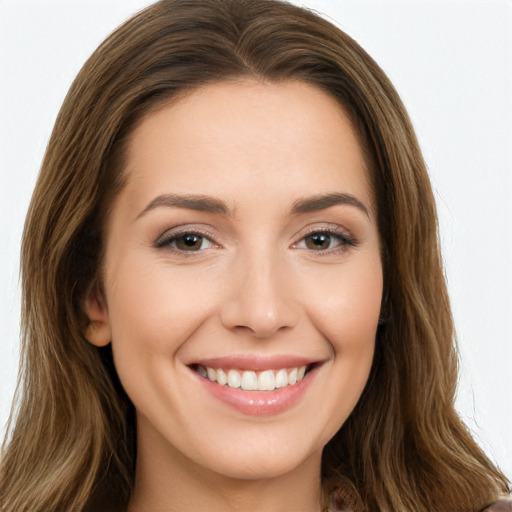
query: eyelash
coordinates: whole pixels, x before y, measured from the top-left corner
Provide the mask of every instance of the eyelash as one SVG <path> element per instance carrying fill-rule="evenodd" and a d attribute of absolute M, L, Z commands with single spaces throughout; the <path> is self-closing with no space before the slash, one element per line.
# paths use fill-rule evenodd
<path fill-rule="evenodd" d="M 209 233 L 193 229 L 177 232 L 171 231 L 166 233 L 157 239 L 154 244 L 154 248 L 161 249 L 167 248 L 178 254 L 187 257 L 193 256 L 211 247 L 221 247 L 213 239 Z M 324 228 L 322 229 L 312 229 L 301 238 L 298 242 L 293 244 L 292 247 L 296 248 L 308 238 L 314 235 L 326 235 L 337 238 L 339 242 L 334 248 L 322 249 L 312 249 L 307 247 L 304 249 L 313 251 L 315 254 L 322 255 L 334 254 L 346 251 L 350 247 L 358 246 L 356 240 L 350 236 L 336 228 Z M 184 250 L 173 246 L 179 238 L 184 238 L 185 236 L 198 237 L 209 242 L 211 246 L 204 249 L 190 250 Z"/>
<path fill-rule="evenodd" d="M 167 232 L 157 239 L 154 245 L 157 248 L 168 248 L 178 254 L 191 255 L 198 253 L 205 249 L 185 251 L 172 246 L 177 240 L 186 236 L 194 236 L 199 237 L 210 242 L 212 246 L 220 247 L 213 240 L 211 234 L 197 229 L 186 229 L 178 232 L 172 230 Z"/>
<path fill-rule="evenodd" d="M 312 229 L 297 242 L 292 246 L 298 248 L 297 246 L 308 238 L 314 235 L 327 235 L 330 237 L 338 238 L 339 244 L 333 248 L 327 249 L 314 249 L 306 248 L 319 255 L 330 255 L 345 252 L 350 247 L 355 247 L 358 245 L 355 239 L 346 233 L 338 228 L 329 227 L 320 229 L 316 228 Z"/>

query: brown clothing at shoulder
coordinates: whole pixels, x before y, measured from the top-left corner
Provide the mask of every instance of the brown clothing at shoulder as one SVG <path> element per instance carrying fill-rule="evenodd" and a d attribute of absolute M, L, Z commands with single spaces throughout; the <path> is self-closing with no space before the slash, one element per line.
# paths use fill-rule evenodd
<path fill-rule="evenodd" d="M 345 492 L 339 487 L 332 489 L 329 495 L 329 504 L 325 511 L 328 512 L 357 512 L 358 510 L 362 510 L 362 504 L 358 503 L 350 493 Z M 495 501 L 491 504 L 480 510 L 479 512 L 512 512 L 512 499 L 503 498 Z"/>
<path fill-rule="evenodd" d="M 482 510 L 481 512 L 512 512 L 512 500 L 510 499 L 498 499 L 489 506 Z"/>

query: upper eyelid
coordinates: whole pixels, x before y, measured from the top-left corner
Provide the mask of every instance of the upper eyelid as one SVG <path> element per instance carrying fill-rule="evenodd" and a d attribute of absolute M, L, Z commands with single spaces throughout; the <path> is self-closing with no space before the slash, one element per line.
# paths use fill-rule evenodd
<path fill-rule="evenodd" d="M 201 228 L 197 228 L 190 226 L 176 226 L 176 227 L 168 229 L 158 236 L 154 242 L 153 245 L 157 247 L 162 246 L 167 243 L 177 238 L 182 235 L 189 234 L 195 234 L 208 239 L 213 244 L 219 246 L 218 242 L 215 240 L 214 235 L 207 230 Z"/>
<path fill-rule="evenodd" d="M 339 225 L 335 224 L 329 224 L 325 225 L 321 225 L 311 226 L 301 233 L 297 236 L 297 240 L 299 241 L 308 236 L 315 233 L 328 233 L 348 238 L 355 240 L 355 238 L 351 231 Z"/>
<path fill-rule="evenodd" d="M 303 237 L 313 233 L 319 233 L 326 232 L 336 234 L 344 234 L 348 236 L 349 236 L 349 232 L 346 229 L 339 226 L 328 225 L 327 227 L 325 226 L 318 226 L 309 228 L 302 236 Z"/>
<path fill-rule="evenodd" d="M 203 234 L 206 236 L 215 236 L 215 229 L 211 226 L 203 224 L 180 224 L 168 227 L 158 236 L 163 236 L 167 234 L 177 236 L 184 233 L 194 233 Z"/>

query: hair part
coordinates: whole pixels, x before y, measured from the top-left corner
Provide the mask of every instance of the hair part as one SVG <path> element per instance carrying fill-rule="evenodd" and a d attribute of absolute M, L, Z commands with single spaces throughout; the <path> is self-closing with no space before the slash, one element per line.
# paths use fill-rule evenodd
<path fill-rule="evenodd" d="M 26 511 L 124 509 L 129 498 L 135 469 L 134 411 L 117 378 L 110 349 L 97 349 L 82 336 L 88 321 L 82 305 L 89 287 L 101 284 L 105 222 L 124 181 L 123 169 L 126 146 L 135 127 L 156 109 L 205 84 L 245 78 L 274 83 L 295 79 L 316 86 L 336 99 L 351 118 L 364 150 L 376 195 L 385 282 L 385 297 L 370 379 L 353 413 L 324 450 L 322 473 L 326 485 L 342 487 L 356 510 L 468 511 L 478 509 L 507 491 L 507 481 L 478 447 L 454 410 L 457 369 L 454 330 L 440 256 L 435 203 L 425 166 L 410 120 L 396 91 L 378 65 L 350 37 L 314 13 L 277 0 L 162 0 L 135 15 L 105 40 L 85 64 L 70 89 L 56 121 L 27 216 L 22 247 L 22 363 L 18 393 L 19 407 L 1 461 L 1 500 L 7 510 Z"/>

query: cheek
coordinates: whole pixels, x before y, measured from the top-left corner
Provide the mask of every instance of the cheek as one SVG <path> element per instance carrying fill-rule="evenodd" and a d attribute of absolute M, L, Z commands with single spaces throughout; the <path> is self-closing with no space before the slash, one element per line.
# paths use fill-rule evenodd
<path fill-rule="evenodd" d="M 324 281 L 324 293 L 318 294 L 315 299 L 317 307 L 310 309 L 310 317 L 318 330 L 329 343 L 333 355 L 329 364 L 330 379 L 329 388 L 336 391 L 326 395 L 323 404 L 326 420 L 322 438 L 325 444 L 337 432 L 356 406 L 366 384 L 372 367 L 375 345 L 375 340 L 380 313 L 383 285 L 382 272 L 380 261 L 376 260 L 370 264 L 360 267 L 348 267 L 340 272 L 336 279 L 332 276 Z"/>
<path fill-rule="evenodd" d="M 309 306 L 310 316 L 317 328 L 331 344 L 334 352 L 352 350 L 356 352 L 365 351 L 370 345 L 372 352 L 380 313 L 383 288 L 382 270 L 379 258 L 369 258 L 364 264 L 349 264 L 332 272 L 326 272 L 323 276 L 317 275 L 315 279 L 315 286 L 309 286 Z"/>
<path fill-rule="evenodd" d="M 216 292 L 214 287 L 205 287 L 206 280 L 191 268 L 173 268 L 164 262 L 158 262 L 151 265 L 136 258 L 119 259 L 108 281 L 109 318 L 112 334 L 112 346 L 115 366 L 122 385 L 139 413 L 152 417 L 157 410 L 164 414 L 167 409 L 176 417 L 181 412 L 175 409 L 175 405 L 180 403 L 179 389 L 182 372 L 177 361 L 178 352 L 202 326 L 210 315 Z"/>
<path fill-rule="evenodd" d="M 192 334 L 208 315 L 208 305 L 212 303 L 211 291 L 204 286 L 204 278 L 195 274 L 192 269 L 172 269 L 163 263 L 150 265 L 129 261 L 119 263 L 110 280 L 109 314 L 114 343 L 131 344 L 141 350 L 175 350 L 177 346 Z"/>
<path fill-rule="evenodd" d="M 175 357 L 180 349 L 209 316 L 212 302 L 214 290 L 201 288 L 201 283 L 191 269 L 172 270 L 168 265 L 162 264 L 147 265 L 132 259 L 119 262 L 112 273 L 108 289 L 110 293 L 108 298 L 114 360 L 117 371 L 127 393 L 135 403 L 145 403 L 156 389 L 161 389 L 162 394 L 166 394 L 166 388 L 172 388 L 177 374 L 169 370 L 175 365 Z"/>

